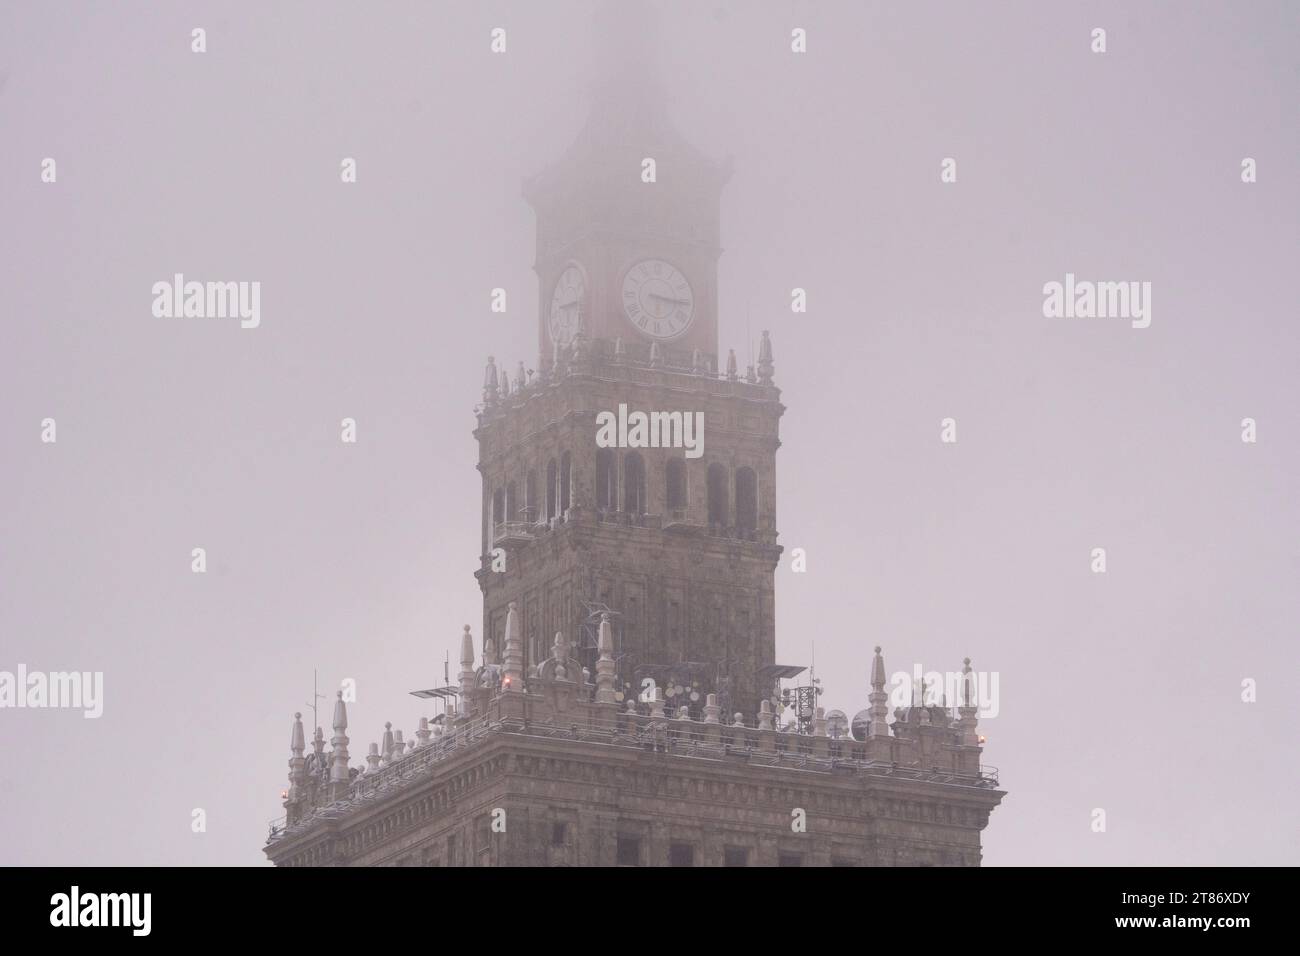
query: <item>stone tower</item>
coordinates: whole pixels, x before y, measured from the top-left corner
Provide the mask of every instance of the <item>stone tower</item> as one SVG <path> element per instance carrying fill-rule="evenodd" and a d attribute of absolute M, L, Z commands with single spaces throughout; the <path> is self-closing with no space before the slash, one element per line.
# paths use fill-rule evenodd
<path fill-rule="evenodd" d="M 621 101 L 599 100 L 575 144 L 559 163 L 526 183 L 525 194 L 536 210 L 540 297 L 538 373 L 510 373 L 489 359 L 477 431 L 483 502 L 483 546 L 478 579 L 484 595 L 484 634 L 496 656 L 504 647 L 505 614 L 513 601 L 521 617 L 525 669 L 545 658 L 555 634 L 563 634 L 587 667 L 596 661 L 596 613 L 611 612 L 621 692 L 649 693 L 652 686 L 691 687 L 697 712 L 706 693 L 719 693 L 724 708 L 752 711 L 771 689 L 774 660 L 774 571 L 781 552 L 776 531 L 775 459 L 782 406 L 773 379 L 771 344 L 764 332 L 758 368 L 739 375 L 733 355 L 718 371 L 719 194 L 729 174 L 680 138 L 648 87 L 638 85 Z M 598 415 L 621 413 L 666 426 L 665 444 L 684 420 L 703 425 L 694 448 L 661 447 L 654 429 L 640 437 L 631 429 L 620 447 L 597 447 Z"/>
<path fill-rule="evenodd" d="M 770 339 L 763 333 L 755 365 L 742 371 L 718 349 L 719 196 L 730 171 L 700 154 L 674 131 L 646 70 L 626 69 L 638 83 L 598 95 L 589 121 L 563 159 L 524 185 L 536 213 L 540 352 L 533 369 L 488 359 L 477 417 L 482 525 L 478 580 L 484 603 L 481 655 L 465 625 L 457 683 L 416 694 L 448 700 L 444 714 L 422 719 L 412 742 L 387 723 L 361 766 L 350 766 L 347 708 L 337 701 L 330 754 L 317 727 L 309 754 L 299 714 L 292 725 L 285 817 L 274 822 L 264 851 L 276 865 L 731 865 L 980 865 L 982 831 L 1002 797 L 995 768 L 982 766 L 975 683 L 968 659 L 951 696 L 921 693 L 891 715 L 881 648 L 853 679 L 863 709 L 852 720 L 816 706 L 815 686 L 805 686 L 793 720 L 784 720 L 778 682 L 800 671 L 775 662 L 776 457 L 781 406 Z"/>

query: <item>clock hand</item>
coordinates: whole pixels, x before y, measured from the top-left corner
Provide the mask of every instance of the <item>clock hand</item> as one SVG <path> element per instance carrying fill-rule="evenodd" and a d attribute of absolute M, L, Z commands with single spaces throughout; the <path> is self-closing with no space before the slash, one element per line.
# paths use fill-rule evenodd
<path fill-rule="evenodd" d="M 663 296 L 652 293 L 648 293 L 648 297 L 680 305 L 686 305 L 690 304 L 689 300 L 677 299 Z"/>

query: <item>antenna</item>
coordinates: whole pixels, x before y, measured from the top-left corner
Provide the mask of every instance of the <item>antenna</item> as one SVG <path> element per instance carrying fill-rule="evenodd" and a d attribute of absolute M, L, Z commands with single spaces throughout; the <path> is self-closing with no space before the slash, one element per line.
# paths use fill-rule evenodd
<path fill-rule="evenodd" d="M 313 714 L 313 722 L 312 720 L 313 731 L 318 725 L 317 702 L 326 696 L 318 693 L 317 686 L 317 670 L 313 668 L 313 702 L 309 705 Z"/>

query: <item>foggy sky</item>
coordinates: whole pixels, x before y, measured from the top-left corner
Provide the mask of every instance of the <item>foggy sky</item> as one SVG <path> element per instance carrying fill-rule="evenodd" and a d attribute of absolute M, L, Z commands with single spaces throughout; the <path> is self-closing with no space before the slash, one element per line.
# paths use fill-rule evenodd
<path fill-rule="evenodd" d="M 1300 21 L 1294 4 L 659 3 L 658 69 L 678 128 L 710 156 L 736 158 L 722 204 L 721 344 L 741 356 L 769 328 L 785 405 L 776 477 L 780 544 L 807 550 L 808 573 L 777 570 L 777 660 L 817 666 L 828 708 L 865 708 L 871 646 L 882 644 L 888 670 L 957 669 L 963 656 L 1000 675 L 1001 714 L 980 727 L 1008 795 L 983 834 L 985 864 L 1294 864 L 1300 861 L 1295 691 L 1300 515 L 1297 505 L 1296 82 Z M 105 712 L 0 710 L 0 864 L 260 864 L 267 820 L 280 815 L 292 714 L 310 704 L 313 667 L 328 695 L 347 676 L 359 685 L 349 730 L 354 764 L 390 720 L 410 734 L 426 707 L 407 692 L 439 683 L 465 622 L 479 635 L 479 478 L 471 433 L 487 354 L 509 368 L 537 357 L 534 221 L 519 186 L 563 153 L 583 123 L 600 54 L 590 3 L 3 5 L 0 16 L 0 668 L 104 670 Z M 152 317 L 150 286 L 179 272 L 197 280 L 260 280 L 262 325 Z M 1118 319 L 1044 319 L 1041 288 L 1065 277 L 1153 283 L 1153 324 L 1141 331 Z M 490 289 L 508 289 L 508 314 L 488 311 Z M 493 26 L 508 29 L 508 53 L 488 52 Z M 358 183 L 338 182 L 342 157 L 357 158 Z M 793 26 L 808 29 L 808 54 L 789 52 Z M 958 183 L 939 183 L 942 158 L 958 159 Z M 339 442 L 341 418 L 357 419 L 358 444 Z M 207 548 L 208 573 L 190 573 L 191 548 Z M 808 289 L 808 314 L 790 313 L 793 287 Z M 1107 28 L 1109 52 L 1090 53 L 1089 32 Z M 958 443 L 939 443 L 942 418 L 957 419 Z M 1092 548 L 1107 548 L 1108 573 L 1089 572 Z M 1240 441 L 1241 418 L 1258 420 L 1258 444 Z M 1259 182 L 1239 181 L 1244 156 L 1258 160 Z M 194 26 L 207 29 L 208 53 L 189 52 Z M 57 444 L 39 442 L 44 417 L 58 420 Z M 42 158 L 57 159 L 58 183 L 40 182 Z M 1258 703 L 1240 702 L 1242 679 L 1258 680 Z M 1107 833 L 1090 832 L 1092 808 L 1107 810 Z M 208 832 L 190 833 L 194 807 L 207 810 Z"/>

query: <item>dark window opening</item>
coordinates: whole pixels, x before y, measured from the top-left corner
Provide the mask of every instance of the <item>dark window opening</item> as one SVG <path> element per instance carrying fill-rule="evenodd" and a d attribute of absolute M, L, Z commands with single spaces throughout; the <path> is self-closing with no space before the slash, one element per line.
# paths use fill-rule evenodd
<path fill-rule="evenodd" d="M 565 451 L 561 457 L 559 483 L 558 515 L 563 516 L 568 510 L 570 506 L 571 466 L 571 453 Z"/>
<path fill-rule="evenodd" d="M 532 523 L 538 521 L 540 516 L 537 499 L 537 477 L 536 472 L 530 470 L 525 478 L 523 518 L 526 522 Z"/>
<path fill-rule="evenodd" d="M 736 525 L 739 530 L 752 531 L 757 530 L 758 510 L 756 473 L 751 469 L 746 467 L 737 470 L 735 482 Z"/>
<path fill-rule="evenodd" d="M 715 463 L 709 466 L 707 477 L 708 519 L 710 525 L 727 526 L 729 512 L 727 486 L 727 472 L 725 466 Z"/>
<path fill-rule="evenodd" d="M 803 853 L 781 852 L 778 856 L 778 866 L 783 867 L 801 867 L 803 864 Z"/>
<path fill-rule="evenodd" d="M 694 846 L 687 843 L 671 843 L 669 850 L 669 865 L 677 867 L 689 867 L 694 866 Z"/>
<path fill-rule="evenodd" d="M 631 514 L 638 515 L 646 513 L 646 478 L 644 460 L 638 452 L 629 452 L 624 459 L 624 511 Z"/>
<path fill-rule="evenodd" d="M 670 512 L 687 508 L 686 466 L 684 461 L 675 458 L 669 460 L 666 467 L 666 479 L 667 507 Z"/>
<path fill-rule="evenodd" d="M 495 525 L 505 520 L 505 491 L 502 489 L 497 489 L 493 496 L 492 515 L 492 520 Z"/>
<path fill-rule="evenodd" d="M 598 509 L 609 511 L 615 509 L 617 501 L 617 478 L 616 461 L 613 450 L 606 448 L 601 448 L 597 450 L 596 471 L 596 493 Z"/>
<path fill-rule="evenodd" d="M 624 866 L 640 866 L 640 838 L 620 836 L 617 839 L 617 865 Z"/>
<path fill-rule="evenodd" d="M 749 848 L 735 847 L 727 846 L 724 850 L 724 866 L 731 867 L 745 867 L 749 865 Z"/>
<path fill-rule="evenodd" d="M 556 462 L 553 458 L 547 465 L 546 516 L 547 521 L 557 515 L 558 489 L 558 479 Z"/>
<path fill-rule="evenodd" d="M 562 847 L 566 844 L 567 830 L 567 824 L 563 822 L 554 822 L 552 829 L 552 838 L 551 842 L 553 847 Z"/>

